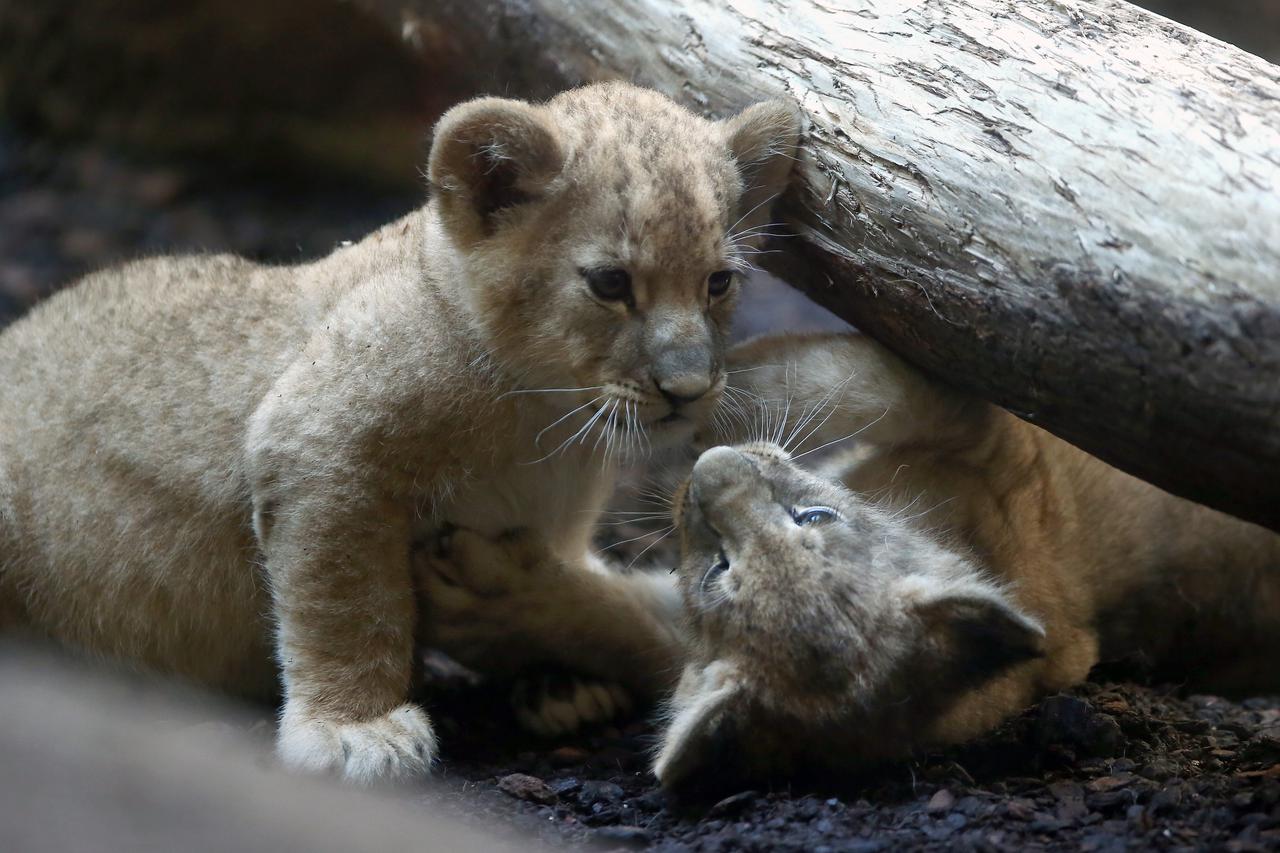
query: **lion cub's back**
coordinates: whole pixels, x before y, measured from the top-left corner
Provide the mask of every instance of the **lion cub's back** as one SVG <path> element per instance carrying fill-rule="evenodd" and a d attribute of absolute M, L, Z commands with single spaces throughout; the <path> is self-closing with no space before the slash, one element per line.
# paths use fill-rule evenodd
<path fill-rule="evenodd" d="M 308 325 L 299 321 L 301 268 L 270 268 L 229 256 L 152 258 L 93 274 L 45 302 L 0 334 L 0 561 L 4 561 L 11 612 L 15 586 L 23 590 L 18 606 L 24 622 L 74 645 L 145 660 L 210 681 L 223 681 L 223 674 L 192 670 L 192 662 L 180 659 L 193 649 L 166 646 L 165 620 L 209 618 L 188 640 L 204 635 L 213 646 L 259 644 L 258 631 L 249 629 L 264 606 L 250 572 L 253 542 L 246 523 L 244 477 L 241 468 L 244 422 L 272 380 L 300 347 Z M 216 648 L 204 648 L 208 661 L 195 669 L 220 667 Z"/>
<path fill-rule="evenodd" d="M 240 426 L 304 334 L 292 305 L 295 291 L 287 268 L 265 268 L 232 256 L 195 256 L 144 260 L 96 273 L 46 301 L 0 335 L 0 373 L 7 387 L 0 403 L 0 439 L 10 460 L 27 460 L 43 471 L 55 458 L 28 459 L 32 453 L 116 455 L 145 470 L 148 456 L 184 466 L 197 475 L 208 469 L 210 453 L 221 457 L 238 452 Z"/>

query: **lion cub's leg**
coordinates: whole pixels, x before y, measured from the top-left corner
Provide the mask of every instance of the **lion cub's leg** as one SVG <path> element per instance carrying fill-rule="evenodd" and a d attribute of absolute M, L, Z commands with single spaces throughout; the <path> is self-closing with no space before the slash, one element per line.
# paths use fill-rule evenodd
<path fill-rule="evenodd" d="M 577 723 L 608 718 L 629 706 L 629 699 L 614 688 L 614 681 L 643 698 L 655 698 L 674 681 L 683 648 L 681 605 L 673 579 L 665 573 L 618 573 L 586 556 L 574 564 L 553 555 L 534 532 L 512 532 L 492 540 L 462 528 L 451 534 L 446 552 L 415 551 L 415 573 L 424 602 L 426 641 L 482 670 L 510 673 L 531 665 L 552 663 L 604 681 L 603 685 L 572 678 L 557 685 L 526 685 L 516 711 L 531 730 L 557 733 L 575 728 Z"/>
<path fill-rule="evenodd" d="M 407 515 L 373 501 L 363 512 L 352 510 L 343 516 L 318 497 L 296 501 L 272 523 L 260 510 L 254 521 L 267 552 L 267 570 L 272 582 L 278 626 L 277 644 L 285 692 L 277 746 L 286 765 L 308 771 L 337 772 L 358 783 L 425 775 L 436 754 L 436 740 L 425 712 L 406 700 L 410 689 L 416 608 L 412 593 L 406 544 L 409 540 Z"/>

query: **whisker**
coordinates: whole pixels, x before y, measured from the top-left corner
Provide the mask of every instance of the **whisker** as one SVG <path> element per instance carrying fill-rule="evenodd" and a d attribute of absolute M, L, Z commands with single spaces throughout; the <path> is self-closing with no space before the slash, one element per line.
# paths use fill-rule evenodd
<path fill-rule="evenodd" d="M 806 406 L 802 409 L 799 417 L 795 425 L 788 433 L 780 444 L 785 450 L 789 449 L 793 440 L 807 424 L 811 422 L 817 413 L 820 403 L 812 407 Z"/>
<path fill-rule="evenodd" d="M 600 527 L 613 526 L 620 526 L 632 524 L 639 524 L 652 521 L 670 520 L 669 514 L 650 514 L 650 515 L 614 521 L 597 522 L 596 526 Z"/>
<path fill-rule="evenodd" d="M 552 451 L 539 459 L 529 462 L 519 463 L 523 465 L 530 465 L 539 463 L 552 457 L 564 450 L 576 439 L 580 437 L 584 440 L 589 431 L 591 426 L 595 423 L 603 409 L 603 408 L 595 413 L 585 424 L 567 438 Z"/>
<path fill-rule="evenodd" d="M 539 432 L 536 436 L 534 441 L 535 445 L 540 447 L 540 442 L 543 435 L 550 430 L 581 410 L 590 406 L 602 399 L 604 395 L 600 395 L 592 400 L 577 407 L 555 421 Z"/>
<path fill-rule="evenodd" d="M 797 449 L 806 441 L 818 432 L 838 410 L 844 397 L 844 390 L 856 374 L 856 370 L 850 373 L 847 378 L 832 388 L 819 402 L 819 406 L 825 407 L 828 403 L 832 403 L 830 411 L 810 430 L 794 444 Z M 840 398 L 834 400 L 836 393 L 840 393 Z"/>
<path fill-rule="evenodd" d="M 834 439 L 802 453 L 794 455 L 792 458 L 794 460 L 818 451 L 837 443 L 845 441 L 858 435 L 876 424 L 881 420 L 886 417 L 889 412 L 887 408 L 879 417 L 855 431 L 847 435 L 840 438 Z"/>
<path fill-rule="evenodd" d="M 727 230 L 731 236 L 737 227 L 760 208 L 767 204 L 772 203 L 777 197 L 779 193 L 774 193 L 761 201 L 747 211 Z"/>
<path fill-rule="evenodd" d="M 664 536 L 674 530 L 675 525 L 670 525 L 669 527 L 641 534 L 640 535 L 616 542 L 601 549 L 602 552 L 611 550 L 625 544 L 656 535 L 660 533 Z"/>
<path fill-rule="evenodd" d="M 506 392 L 500 395 L 497 399 L 501 400 L 509 396 L 515 395 L 545 393 L 562 393 L 577 392 L 602 389 L 606 386 L 600 385 L 577 388 L 554 388 L 532 389 L 517 389 Z"/>
<path fill-rule="evenodd" d="M 637 554 L 627 565 L 626 569 L 630 569 L 646 553 L 655 546 L 660 543 L 676 529 L 674 524 L 664 530 L 660 537 L 648 545 Z"/>

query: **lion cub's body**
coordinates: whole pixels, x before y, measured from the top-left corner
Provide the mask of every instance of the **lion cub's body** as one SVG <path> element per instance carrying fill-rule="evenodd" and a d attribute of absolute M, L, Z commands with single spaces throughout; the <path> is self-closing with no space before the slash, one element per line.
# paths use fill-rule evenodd
<path fill-rule="evenodd" d="M 225 688 L 261 695 L 277 690 L 271 651 L 268 586 L 255 563 L 257 548 L 246 510 L 251 496 L 244 449 L 249 418 L 272 384 L 302 349 L 318 321 L 329 314 L 372 253 L 364 245 L 303 268 L 262 267 L 234 257 L 157 259 L 99 273 L 39 306 L 0 337 L 0 370 L 8 385 L 0 416 L 0 464 L 5 532 L 5 597 L 23 624 L 78 647 L 140 661 Z M 406 261 L 389 251 L 382 266 Z"/>
<path fill-rule="evenodd" d="M 1170 495 L 989 404 L 936 385 L 864 337 L 762 340 L 734 354 L 747 363 L 784 365 L 745 373 L 743 383 L 772 399 L 789 368 L 788 405 L 833 412 L 807 445 L 855 433 L 863 446 L 825 471 L 848 490 L 828 493 L 842 515 L 830 525 L 859 529 L 852 541 L 807 570 L 797 546 L 778 547 L 770 565 L 743 565 L 743 577 L 793 574 L 787 583 L 755 582 L 751 594 L 716 601 L 685 585 L 685 602 L 694 619 L 694 640 L 657 771 L 670 783 L 707 766 L 717 735 L 731 731 L 749 767 L 787 767 L 796 759 L 838 769 L 906 753 L 917 746 L 960 742 L 988 730 L 1042 695 L 1078 684 L 1102 660 L 1154 665 L 1188 683 L 1215 690 L 1273 690 L 1280 686 L 1280 535 Z M 719 522 L 726 551 L 765 527 L 769 504 L 738 500 L 741 530 Z M 780 462 L 774 475 L 759 467 L 776 501 L 787 478 L 801 477 L 800 493 L 824 494 L 820 481 L 806 480 L 790 462 Z M 790 652 L 781 638 L 794 635 L 830 652 L 818 663 Z M 677 519 L 685 529 L 685 575 L 700 573 L 705 554 L 690 562 L 691 520 Z M 808 666 L 830 677 L 848 668 L 856 674 L 850 682 L 795 678 Z M 689 493 L 715 476 L 698 473 L 714 461 L 705 457 L 694 470 Z M 763 650 L 748 661 L 734 651 L 746 646 Z"/>
<path fill-rule="evenodd" d="M 538 528 L 574 570 L 591 571 L 588 524 L 612 485 L 618 457 L 687 438 L 723 388 L 723 340 L 735 293 L 732 274 L 788 172 L 798 130 L 792 105 L 760 104 L 723 123 L 703 120 L 653 92 L 611 83 L 565 93 L 543 105 L 482 98 L 450 110 L 437 127 L 428 169 L 434 195 L 425 208 L 316 263 L 268 268 L 228 257 L 151 260 L 96 274 L 45 303 L 0 335 L 0 627 L 21 627 L 91 652 L 118 656 L 226 689 L 263 695 L 284 687 L 279 750 L 292 767 L 337 771 L 359 781 L 422 773 L 434 758 L 434 737 L 424 712 L 408 702 L 418 608 L 409 567 L 411 544 L 458 520 L 490 533 L 514 527 Z"/>

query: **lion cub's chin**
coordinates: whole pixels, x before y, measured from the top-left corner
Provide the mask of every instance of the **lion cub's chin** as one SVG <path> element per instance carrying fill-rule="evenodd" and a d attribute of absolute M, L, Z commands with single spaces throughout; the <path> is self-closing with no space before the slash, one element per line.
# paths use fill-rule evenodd
<path fill-rule="evenodd" d="M 779 447 L 754 445 L 712 448 L 700 457 L 676 502 L 682 549 L 680 584 L 694 639 L 693 651 L 671 704 L 654 771 L 665 786 L 682 786 L 727 777 L 737 781 L 805 770 L 842 770 L 908 754 L 914 748 L 948 738 L 940 722 L 959 699 L 1042 654 L 1044 630 L 969 561 L 860 496 L 799 468 Z"/>
<path fill-rule="evenodd" d="M 679 447 L 687 447 L 694 439 L 697 432 L 697 423 L 689 417 L 677 413 L 673 414 L 653 422 L 648 426 L 650 441 L 654 450 L 668 450 Z"/>

